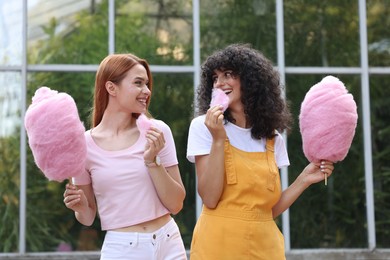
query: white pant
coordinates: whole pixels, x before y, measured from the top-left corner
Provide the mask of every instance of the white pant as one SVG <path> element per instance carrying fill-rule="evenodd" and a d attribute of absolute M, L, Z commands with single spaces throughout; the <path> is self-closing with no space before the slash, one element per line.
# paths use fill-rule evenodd
<path fill-rule="evenodd" d="M 179 229 L 173 218 L 168 223 L 158 230 L 152 233 L 124 232 L 107 231 L 101 251 L 101 260 L 127 260 L 125 259 L 134 260 L 187 260 L 186 252 Z"/>

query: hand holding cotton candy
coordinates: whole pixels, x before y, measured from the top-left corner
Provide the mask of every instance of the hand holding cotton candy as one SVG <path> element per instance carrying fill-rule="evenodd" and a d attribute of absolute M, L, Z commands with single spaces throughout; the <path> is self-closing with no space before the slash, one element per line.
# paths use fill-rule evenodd
<path fill-rule="evenodd" d="M 320 82 L 313 86 L 307 93 L 301 105 L 301 110 L 299 118 L 300 129 L 302 137 L 303 146 L 303 150 L 306 157 L 310 162 L 318 162 L 322 160 L 326 160 L 334 162 L 342 161 L 346 156 L 350 148 L 354 136 L 358 118 L 357 111 L 357 107 L 352 95 L 347 90 L 343 83 L 338 78 L 331 76 L 327 76 Z"/>
<path fill-rule="evenodd" d="M 85 170 L 85 165 L 87 149 L 84 134 L 85 130 L 84 126 L 80 120 L 75 102 L 71 96 L 65 93 L 60 93 L 47 87 L 40 87 L 35 93 L 32 99 L 32 103 L 27 109 L 24 122 L 28 137 L 29 144 L 36 163 L 38 167 L 49 180 L 54 180 L 60 182 L 66 179 L 77 176 Z"/>
<path fill-rule="evenodd" d="M 225 92 L 218 88 L 213 88 L 212 93 L 212 98 L 210 103 L 210 107 L 212 107 L 217 105 L 221 105 L 223 108 L 222 107 L 223 112 L 228 108 L 229 102 L 229 98 L 225 93 Z"/>

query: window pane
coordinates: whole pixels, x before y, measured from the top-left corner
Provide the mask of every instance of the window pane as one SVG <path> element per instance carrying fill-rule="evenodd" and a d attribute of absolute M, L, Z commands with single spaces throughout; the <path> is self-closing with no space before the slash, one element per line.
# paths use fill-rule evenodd
<path fill-rule="evenodd" d="M 0 65 L 21 65 L 22 61 L 22 7 L 22 0 L 17 0 L 15 1 L 0 1 L 0 61 Z"/>
<path fill-rule="evenodd" d="M 360 56 L 358 6 L 358 1 L 339 1 L 335 0 L 329 1 L 293 0 L 284 2 L 285 34 L 285 40 L 286 66 L 317 66 L 321 67 L 332 66 L 345 66 L 349 67 L 360 66 Z"/>
<path fill-rule="evenodd" d="M 390 75 L 379 75 L 370 77 L 370 92 L 372 141 L 373 163 L 374 180 L 375 200 L 376 234 L 377 242 L 377 246 L 383 248 L 389 248 L 388 240 L 390 229 L 390 209 L 389 205 L 390 191 L 389 185 L 390 179 L 390 164 L 389 160 L 390 156 L 390 143 L 389 139 L 390 129 L 390 115 L 389 110 L 390 102 L 389 98 L 390 94 L 390 88 L 388 87 L 390 83 Z"/>
<path fill-rule="evenodd" d="M 91 227 L 86 227 L 80 224 L 76 219 L 73 212 L 65 207 L 63 200 L 63 194 L 66 182 L 60 183 L 53 181 L 49 181 L 38 168 L 35 163 L 29 146 L 27 146 L 27 219 L 26 244 L 26 251 L 31 252 L 60 251 L 72 251 L 99 250 L 101 246 L 103 235 L 100 228 L 100 224 L 98 218 Z M 77 105 L 80 116 L 86 127 L 89 127 L 89 112 L 92 105 L 92 95 L 95 73 L 88 73 L 40 72 L 29 74 L 27 106 L 31 103 L 31 98 L 35 94 L 35 90 L 41 86 L 46 86 L 54 90 L 61 92 L 65 92 L 72 96 Z"/>
<path fill-rule="evenodd" d="M 222 48 L 229 44 L 236 43 L 249 43 L 255 48 L 262 51 L 269 59 L 276 61 L 276 27 L 275 4 L 275 0 L 232 1 L 219 0 L 215 1 L 200 1 L 201 44 L 201 48 L 202 61 L 216 49 Z"/>
<path fill-rule="evenodd" d="M 366 224 L 366 211 L 364 173 L 364 161 L 362 127 L 360 77 L 356 76 L 345 75 L 339 77 L 353 96 L 358 108 L 359 119 L 355 136 L 348 154 L 344 160 L 335 164 L 335 169 L 332 176 L 328 180 L 327 186 L 322 182 L 313 185 L 303 193 L 300 197 L 290 208 L 291 248 L 356 248 L 367 247 L 367 235 Z M 292 75 L 287 77 L 287 96 L 292 104 L 292 110 L 296 119 L 300 112 L 300 107 L 305 95 L 311 86 L 321 81 L 322 77 L 317 75 Z M 288 150 L 291 163 L 289 170 L 289 180 L 291 184 L 308 163 L 303 153 L 298 118 L 292 133 L 288 138 Z M 330 122 L 316 122 L 320 124 L 326 124 Z"/>
<path fill-rule="evenodd" d="M 174 217 L 179 226 L 186 248 L 190 247 L 192 237 L 192 233 L 195 223 L 196 218 L 195 207 L 195 197 L 196 193 L 195 182 L 195 175 L 193 164 L 186 159 L 186 154 L 188 130 L 190 122 L 193 116 L 193 109 L 192 105 L 194 97 L 193 86 L 193 74 L 167 74 L 169 73 L 159 74 L 154 73 L 154 80 L 150 111 L 155 118 L 162 120 L 169 125 L 172 131 L 175 141 L 181 176 L 186 189 L 186 197 L 183 209 L 179 214 Z"/>
<path fill-rule="evenodd" d="M 20 124 L 21 117 L 20 106 L 22 91 L 21 90 L 21 73 L 13 73 L 0 73 L 0 137 L 6 137 L 12 135 L 19 132 Z"/>
<path fill-rule="evenodd" d="M 133 52 L 140 57 L 147 59 L 150 64 L 163 65 L 191 65 L 193 61 L 192 34 L 193 30 L 192 23 L 192 9 L 191 0 L 179 0 L 157 1 L 150 0 L 140 1 L 119 0 L 121 1 L 115 1 L 116 9 L 115 34 L 116 40 L 116 52 Z"/>
<path fill-rule="evenodd" d="M 44 251 L 69 250 L 98 250 L 101 246 L 103 234 L 100 230 L 100 221 L 96 219 L 92 228 L 86 228 L 79 224 L 71 211 L 63 205 L 62 198 L 65 183 L 49 182 L 35 165 L 30 150 L 28 150 L 28 219 L 29 227 L 27 240 L 28 250 L 33 252 Z M 188 128 L 193 112 L 192 104 L 193 98 L 193 74 L 160 74 L 154 73 L 154 84 L 152 101 L 150 109 L 153 116 L 164 121 L 171 127 L 176 143 L 178 159 L 183 181 L 186 187 L 187 195 L 184 208 L 175 218 L 179 225 L 187 247 L 190 245 L 195 219 L 195 174 L 192 166 L 185 157 Z M 75 99 L 81 117 L 89 129 L 89 112 L 92 105 L 92 96 L 94 77 L 94 73 L 60 73 L 42 72 L 30 74 L 28 102 L 29 102 L 37 87 L 44 85 L 56 90 L 70 94 Z"/>
<path fill-rule="evenodd" d="M 390 2 L 387 0 L 367 0 L 367 14 L 368 38 L 369 60 L 370 66 L 390 66 L 390 10 Z"/>
<path fill-rule="evenodd" d="M 19 214 L 20 168 L 20 126 L 21 119 L 20 115 L 21 93 L 21 78 L 20 73 L 0 73 L 0 213 L 1 217 L 0 224 L 0 252 L 15 252 L 18 250 L 19 236 Z"/>
<path fill-rule="evenodd" d="M 42 0 L 38 1 L 33 1 L 28 10 L 28 32 L 29 64 L 97 64 L 108 52 L 108 13 L 106 1 L 97 1 L 83 0 L 79 1 L 67 0 L 59 1 Z"/>

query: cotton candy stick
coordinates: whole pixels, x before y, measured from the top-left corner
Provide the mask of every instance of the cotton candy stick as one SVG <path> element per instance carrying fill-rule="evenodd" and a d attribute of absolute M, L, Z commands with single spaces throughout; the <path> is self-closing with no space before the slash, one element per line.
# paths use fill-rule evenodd
<path fill-rule="evenodd" d="M 221 105 L 222 107 L 223 112 L 228 108 L 229 104 L 229 97 L 225 94 L 224 90 L 223 92 L 220 88 L 213 88 L 212 93 L 212 98 L 210 103 L 210 107 L 216 106 L 217 105 Z"/>

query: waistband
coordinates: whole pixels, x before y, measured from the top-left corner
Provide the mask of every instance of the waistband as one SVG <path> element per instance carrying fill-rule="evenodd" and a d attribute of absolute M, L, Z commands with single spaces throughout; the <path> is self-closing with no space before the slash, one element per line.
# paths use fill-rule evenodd
<path fill-rule="evenodd" d="M 255 210 L 251 211 L 239 210 L 235 210 L 224 208 L 222 208 L 210 209 L 204 206 L 203 205 L 202 214 L 203 214 L 216 216 L 246 220 L 263 221 L 268 221 L 273 220 L 272 210 L 262 211 L 264 210 Z"/>
<path fill-rule="evenodd" d="M 136 240 L 139 242 L 155 240 L 165 239 L 168 233 L 168 237 L 171 232 L 172 233 L 178 229 L 178 227 L 174 219 L 172 218 L 169 222 L 159 229 L 153 232 L 148 233 L 132 232 L 107 231 L 106 234 L 105 239 L 112 239 L 122 241 Z"/>

